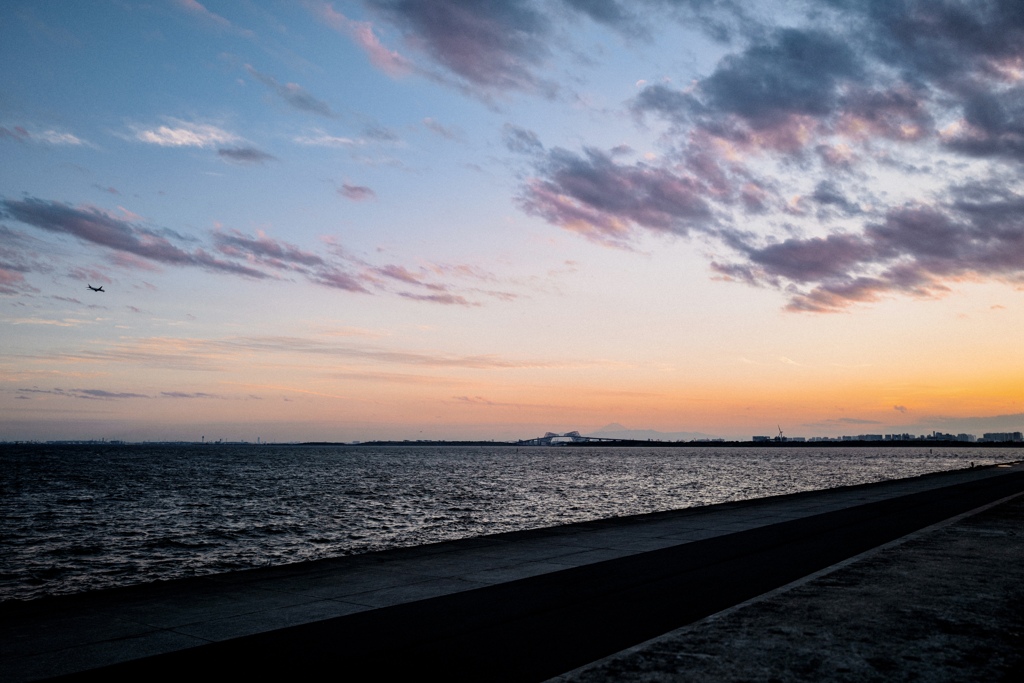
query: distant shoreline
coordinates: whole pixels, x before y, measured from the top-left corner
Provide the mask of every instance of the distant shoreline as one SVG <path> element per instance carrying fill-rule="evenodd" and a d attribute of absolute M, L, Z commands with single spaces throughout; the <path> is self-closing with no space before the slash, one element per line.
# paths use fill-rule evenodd
<path fill-rule="evenodd" d="M 750 447 L 765 448 L 792 447 L 800 448 L 903 447 L 931 448 L 938 447 L 988 448 L 1024 448 L 1024 442 L 968 442 L 945 440 L 912 440 L 890 441 L 864 440 L 832 441 L 771 441 L 765 442 L 743 441 L 695 441 L 687 442 L 632 440 L 604 440 L 591 442 L 569 442 L 547 447 L 558 448 L 656 447 L 660 448 L 683 447 L 718 447 L 746 448 Z M 309 446 L 386 447 L 443 446 L 512 446 L 526 448 L 540 448 L 545 447 L 498 441 L 433 441 L 419 440 L 415 441 L 374 441 L 355 444 L 342 442 L 306 442 L 294 445 Z"/>
<path fill-rule="evenodd" d="M 987 442 L 983 441 L 969 442 L 950 440 L 909 440 L 785 441 L 691 441 L 617 440 L 605 439 L 591 442 L 565 442 L 544 446 L 497 440 L 476 441 L 442 440 L 339 442 L 325 441 L 303 442 L 223 442 L 153 441 L 130 442 L 126 441 L 0 441 L 0 447 L 37 447 L 41 446 L 80 447 L 186 446 L 217 447 L 342 447 L 356 449 L 370 447 L 500 447 L 533 448 L 878 448 L 1009 448 L 1024 449 L 1024 441 Z"/>
<path fill-rule="evenodd" d="M 744 447 L 777 448 L 785 447 L 806 448 L 893 447 L 901 448 L 905 447 L 930 448 L 938 447 L 987 448 L 1024 448 L 1024 442 L 969 442 L 950 440 L 890 440 L 806 441 L 758 441 L 666 442 L 622 440 L 590 443 L 568 443 L 563 445 L 573 447 L 589 446 L 636 447 L 667 447 L 680 446 L 703 447 Z"/>

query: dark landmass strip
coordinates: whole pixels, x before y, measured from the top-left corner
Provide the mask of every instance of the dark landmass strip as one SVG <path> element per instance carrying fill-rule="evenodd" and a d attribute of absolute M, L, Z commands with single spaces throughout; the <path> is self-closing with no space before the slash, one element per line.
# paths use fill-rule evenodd
<path fill-rule="evenodd" d="M 887 448 L 970 448 L 1023 449 L 1024 442 L 1016 441 L 995 442 L 917 439 L 913 440 L 779 441 L 671 441 L 602 439 L 593 441 L 563 442 L 547 447 L 628 448 L 632 447 L 655 448 L 721 448 L 856 448 L 860 447 Z M 126 442 L 122 441 L 100 442 L 70 441 L 57 442 L 37 441 L 20 441 L 0 442 L 0 449 L 11 452 L 48 447 L 89 449 L 102 448 L 106 451 L 140 446 L 161 447 L 201 446 L 206 448 L 229 447 L 250 447 L 254 448 L 300 446 L 342 447 L 356 449 L 367 447 L 494 447 L 538 448 L 532 444 L 494 440 L 420 440 L 386 441 L 360 442 L 261 442 Z"/>
<path fill-rule="evenodd" d="M 492 440 L 478 441 L 436 440 L 415 440 L 413 441 L 372 441 L 355 443 L 347 442 L 305 442 L 294 445 L 307 446 L 342 446 L 355 448 L 368 446 L 373 447 L 398 447 L 421 446 L 516 446 L 515 442 L 496 441 Z"/>
<path fill-rule="evenodd" d="M 807 448 L 895 447 L 933 448 L 938 447 L 976 448 L 1024 448 L 1024 442 L 970 442 L 951 440 L 898 440 L 796 441 L 686 441 L 620 440 L 604 439 L 599 441 L 564 442 L 549 447 L 592 448 L 652 447 L 659 448 L 688 447 L 752 447 L 769 448 L 784 447 Z M 309 442 L 298 444 L 304 446 L 344 446 L 356 448 L 369 446 L 373 447 L 446 446 L 513 446 L 527 448 L 540 447 L 522 443 L 498 441 L 418 440 L 414 441 L 374 441 L 357 443 L 331 442 Z"/>
<path fill-rule="evenodd" d="M 944 447 L 967 448 L 1024 448 L 1024 442 L 968 442 L 952 440 L 898 440 L 797 441 L 688 441 L 620 440 L 604 439 L 599 441 L 564 442 L 548 447 L 589 448 L 617 448 L 630 447 L 663 448 L 695 447 L 768 448 L 786 447 L 801 448 L 851 448 L 864 447 L 927 448 Z M 434 447 L 466 446 L 481 447 L 492 446 L 532 448 L 541 447 L 530 444 L 492 440 L 480 441 L 439 440 L 416 440 L 412 441 L 371 441 L 355 443 L 347 442 L 306 442 L 282 445 L 347 447 L 351 448 L 372 447 L 413 447 L 417 446 Z"/>
<path fill-rule="evenodd" d="M 952 440 L 892 440 L 888 441 L 868 440 L 826 441 L 709 441 L 674 442 L 637 440 L 607 440 L 607 441 L 563 443 L 557 447 L 748 447 L 772 448 L 781 447 L 806 448 L 895 447 L 933 448 L 938 447 L 979 448 L 1024 448 L 1024 442 L 968 442 Z"/>

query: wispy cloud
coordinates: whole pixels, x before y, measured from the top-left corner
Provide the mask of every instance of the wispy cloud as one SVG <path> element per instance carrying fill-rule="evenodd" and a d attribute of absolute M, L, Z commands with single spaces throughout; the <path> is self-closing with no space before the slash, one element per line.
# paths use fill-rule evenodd
<path fill-rule="evenodd" d="M 408 292 L 399 292 L 399 296 L 418 301 L 424 301 L 449 305 L 470 306 L 479 306 L 480 302 L 471 301 L 462 295 L 445 292 L 426 293 Z"/>
<path fill-rule="evenodd" d="M 267 87 L 290 106 L 301 111 L 329 118 L 336 118 L 337 115 L 326 102 L 315 97 L 302 87 L 295 83 L 281 83 L 271 76 L 261 72 L 248 64 L 244 67 L 251 76 Z"/>
<path fill-rule="evenodd" d="M 401 54 L 384 46 L 376 35 L 373 25 L 369 22 L 353 20 L 334 9 L 333 3 L 316 0 L 307 0 L 306 5 L 319 20 L 334 30 L 348 37 L 363 49 L 374 66 L 394 77 L 403 76 L 415 70 L 413 64 Z"/>
<path fill-rule="evenodd" d="M 379 125 L 367 125 L 358 136 L 335 135 L 320 129 L 312 129 L 304 134 L 293 137 L 293 141 L 297 144 L 307 146 L 355 150 L 359 148 L 367 148 L 375 146 L 394 145 L 402 145 L 401 139 L 395 131 Z"/>
<path fill-rule="evenodd" d="M 299 267 L 321 266 L 326 264 L 323 258 L 286 242 L 275 240 L 260 232 L 255 238 L 236 231 L 214 233 L 214 239 L 218 249 L 223 254 L 280 269 L 292 269 Z"/>
<path fill-rule="evenodd" d="M 468 406 L 478 406 L 492 408 L 514 408 L 518 409 L 531 408 L 537 408 L 550 409 L 555 407 L 551 405 L 531 404 L 508 402 L 495 401 L 482 396 L 463 396 L 453 396 L 452 400 L 460 404 Z"/>
<path fill-rule="evenodd" d="M 251 264 L 274 269 L 280 271 L 291 271 L 303 274 L 312 282 L 335 289 L 359 293 L 370 293 L 367 280 L 358 272 L 353 272 L 346 264 L 328 261 L 325 257 L 303 250 L 296 246 L 282 241 L 273 239 L 261 233 L 253 238 L 237 231 L 215 233 L 214 238 L 218 251 L 225 255 L 238 259 L 243 259 Z"/>
<path fill-rule="evenodd" d="M 22 126 L 14 126 L 11 128 L 0 126 L 0 140 L 28 141 L 32 138 L 31 134 Z"/>
<path fill-rule="evenodd" d="M 163 264 L 192 266 L 256 278 L 267 277 L 263 272 L 241 265 L 217 259 L 200 249 L 189 251 L 175 245 L 167 238 L 128 221 L 120 219 L 93 207 L 75 208 L 62 203 L 33 198 L 22 200 L 0 200 L 0 207 L 4 214 L 15 220 L 50 232 L 71 235 L 83 241 L 142 257 Z"/>
<path fill-rule="evenodd" d="M 444 125 L 432 118 L 428 117 L 423 119 L 423 124 L 427 129 L 448 140 L 456 140 L 460 137 L 458 132 L 454 129 Z"/>
<path fill-rule="evenodd" d="M 35 317 L 33 318 L 12 318 L 5 321 L 12 325 L 39 325 L 61 327 L 80 327 L 78 326 L 93 324 L 93 321 L 71 318 L 66 318 L 60 319 Z"/>
<path fill-rule="evenodd" d="M 256 37 L 253 31 L 235 25 L 231 21 L 224 17 L 211 11 L 205 6 L 196 0 L 172 0 L 174 4 L 190 15 L 211 26 L 221 29 L 230 31 L 249 38 Z"/>
<path fill-rule="evenodd" d="M 107 259 L 125 268 L 157 270 L 161 267 L 191 267 L 228 275 L 260 279 L 291 279 L 297 275 L 314 284 L 353 293 L 387 295 L 442 305 L 477 306 L 481 296 L 502 301 L 512 301 L 517 295 L 494 287 L 502 280 L 469 264 L 426 264 L 411 268 L 397 263 L 373 263 L 350 254 L 333 240 L 325 238 L 325 253 L 317 253 L 260 232 L 255 235 L 222 229 L 197 237 L 166 228 L 150 226 L 142 217 L 120 208 L 117 214 L 92 206 L 72 206 L 59 202 L 30 197 L 20 200 L 0 199 L 0 215 L 50 233 L 70 236 L 106 250 Z M 23 274 L 38 269 L 14 248 L 0 246 L 0 292 L 11 294 L 32 290 Z M 111 282 L 108 276 L 94 269 L 76 267 L 68 271 L 72 277 L 89 282 Z M 373 196 L 372 189 L 346 184 L 341 190 L 355 200 Z M 18 234 L 2 226 L 0 233 Z"/>
<path fill-rule="evenodd" d="M 876 420 L 853 418 L 833 418 L 811 423 L 806 423 L 802 426 L 811 427 L 826 427 L 847 426 L 872 425 L 885 424 Z"/>
<path fill-rule="evenodd" d="M 334 136 L 321 132 L 317 132 L 309 135 L 298 136 L 293 140 L 298 144 L 312 146 L 346 148 L 366 143 L 362 140 L 341 136 Z"/>
<path fill-rule="evenodd" d="M 107 390 L 95 389 L 64 389 L 58 388 L 50 389 L 28 388 L 22 388 L 17 391 L 23 394 L 45 394 L 71 398 L 93 400 L 111 400 L 141 398 L 150 398 L 149 396 L 131 392 L 112 392 Z"/>
<path fill-rule="evenodd" d="M 73 391 L 77 393 L 82 397 L 107 400 L 134 398 L 149 398 L 148 396 L 131 392 L 112 392 L 104 390 L 92 389 L 78 389 Z"/>
<path fill-rule="evenodd" d="M 337 190 L 339 194 L 353 201 L 362 201 L 376 198 L 376 193 L 370 188 L 365 186 L 353 185 L 345 183 Z"/>
<path fill-rule="evenodd" d="M 27 282 L 24 274 L 29 269 L 19 264 L 6 263 L 0 262 L 0 294 L 12 295 L 24 292 L 29 292 L 38 291 Z"/>
<path fill-rule="evenodd" d="M 235 143 L 239 141 L 239 137 L 212 124 L 203 124 L 184 121 L 177 119 L 169 119 L 168 124 L 148 128 L 138 127 L 133 128 L 133 138 L 146 143 L 167 147 L 195 147 L 206 148 Z"/>
<path fill-rule="evenodd" d="M 517 153 L 531 155 L 538 155 L 544 153 L 544 146 L 535 132 L 520 127 L 510 123 L 506 123 L 503 127 L 503 139 L 504 143 L 509 150 Z"/>
<path fill-rule="evenodd" d="M 55 145 L 63 145 L 80 146 L 89 144 L 84 140 L 70 132 L 46 129 L 33 132 L 24 126 L 13 126 L 9 128 L 5 126 L 0 126 L 0 141 L 6 140 L 22 142 L 31 142 Z"/>
<path fill-rule="evenodd" d="M 361 276 L 350 272 L 340 267 L 330 266 L 325 268 L 318 269 L 309 275 L 312 282 L 331 288 L 356 293 L 369 293 L 369 289 Z"/>
<path fill-rule="evenodd" d="M 43 130 L 36 137 L 49 144 L 60 145 L 67 145 L 78 146 L 86 144 L 84 140 L 70 133 L 51 130 Z"/>
<path fill-rule="evenodd" d="M 222 158 L 230 162 L 249 165 L 254 164 L 261 164 L 271 161 L 278 160 L 273 155 L 253 147 L 249 146 L 243 146 L 241 147 L 231 147 L 221 148 L 217 150 L 218 155 Z"/>
<path fill-rule="evenodd" d="M 451 292 L 448 285 L 430 280 L 431 270 L 421 267 L 420 272 L 415 273 L 403 266 L 391 264 L 374 268 L 373 272 L 378 275 L 408 285 L 416 285 L 428 291 L 417 292 L 399 291 L 400 296 L 410 299 L 452 305 L 472 306 L 480 303 L 468 300 L 462 295 Z"/>
<path fill-rule="evenodd" d="M 550 53 L 547 40 L 551 25 L 548 19 L 530 3 L 523 0 L 510 0 L 498 3 L 464 3 L 453 0 L 440 0 L 429 3 L 409 3 L 386 0 L 368 0 L 370 4 L 411 35 L 429 57 L 471 85 L 491 91 L 520 90 L 551 93 L 556 89 L 554 83 L 538 75 L 539 68 L 547 59 Z"/>
<path fill-rule="evenodd" d="M 101 284 L 112 284 L 113 281 L 105 272 L 89 267 L 76 266 L 68 270 L 68 275 L 77 280 L 88 283 L 91 282 L 97 282 Z"/>
<path fill-rule="evenodd" d="M 46 356 L 59 358 L 63 361 L 133 363 L 154 367 L 222 372 L 235 363 L 248 362 L 254 354 L 263 355 L 268 363 L 275 358 L 286 365 L 294 356 L 311 356 L 358 362 L 426 368 L 454 368 L 488 370 L 510 370 L 534 368 L 583 368 L 601 364 L 571 359 L 518 358 L 490 354 L 467 355 L 408 351 L 377 346 L 294 336 L 242 336 L 219 339 L 201 339 L 158 337 L 122 340 L 105 344 L 100 348 L 86 349 L 74 354 L 64 353 Z"/>

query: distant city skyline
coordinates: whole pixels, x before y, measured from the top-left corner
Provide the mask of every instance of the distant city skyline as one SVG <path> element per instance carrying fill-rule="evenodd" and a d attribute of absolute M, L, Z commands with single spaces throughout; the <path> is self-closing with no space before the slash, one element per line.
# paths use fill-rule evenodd
<path fill-rule="evenodd" d="M 772 437 L 755 435 L 748 439 L 729 440 L 711 437 L 686 440 L 682 439 L 674 440 L 651 438 L 624 437 L 620 439 L 605 438 L 590 442 L 609 445 L 643 443 L 675 445 L 682 447 L 706 444 L 720 444 L 725 446 L 738 443 L 766 444 L 773 445 L 796 443 L 827 444 L 857 442 L 864 443 L 899 444 L 914 443 L 929 444 L 953 442 L 971 444 L 1024 444 L 1024 432 L 1017 432 L 987 433 L 980 438 L 971 434 L 952 434 L 934 433 L 930 435 L 895 434 L 844 435 L 837 437 Z M 534 443 L 537 439 L 504 440 L 494 439 L 467 440 L 451 439 L 360 440 L 333 442 L 326 441 L 316 442 L 295 441 L 281 442 L 253 441 L 242 438 L 235 440 L 224 439 L 193 441 L 184 440 L 166 441 L 130 441 L 115 439 L 79 439 L 0 441 L 0 444 L 15 445 L 40 443 L 58 445 L 134 445 L 145 444 L 236 445 L 295 445 L 318 444 L 361 445 L 384 443 L 413 444 L 436 444 L 440 443 L 485 445 L 489 444 L 505 446 L 522 445 L 559 446 L 574 442 L 586 445 L 588 437 L 571 440 L 549 432 L 545 437 L 554 437 L 550 443 Z"/>
<path fill-rule="evenodd" d="M 952 441 L 968 443 L 1024 443 L 1023 431 L 985 433 L 981 435 L 935 431 L 929 434 L 893 433 L 805 437 L 785 435 L 781 432 L 775 436 L 761 435 L 731 439 L 691 433 L 666 433 L 648 430 L 611 429 L 622 425 L 612 424 L 601 430 L 584 433 L 574 430 L 565 433 L 547 432 L 542 436 L 545 445 L 561 445 L 570 441 L 644 441 L 684 445 L 719 442 L 728 443 L 740 442 L 803 443 L 832 443 L 853 441 L 888 442 L 918 442 Z M 539 440 L 537 436 L 512 439 L 385 439 L 338 441 L 322 441 L 296 440 L 276 442 L 263 440 L 259 435 L 253 441 L 243 435 L 235 439 L 220 437 L 208 439 L 203 435 L 200 439 L 160 440 L 87 439 L 83 438 L 9 440 L 0 440 L 0 443 L 102 444 L 181 443 L 213 445 L 255 444 L 260 445 L 310 443 L 333 443 L 356 444 L 392 441 L 403 443 L 427 443 L 450 442 L 510 444 Z"/>
<path fill-rule="evenodd" d="M 55 439 L 193 440 L 203 436 L 275 440 L 506 439 L 620 423 L 632 429 L 741 439 L 782 429 L 808 437 L 858 432 L 1017 432 L 1024 423 L 1024 210 L 1024 17 L 1016 0 L 735 2 L 691 0 L 324 1 L 257 3 L 199 0 L 56 3 L 8 0 L 0 15 L 0 440 Z"/>

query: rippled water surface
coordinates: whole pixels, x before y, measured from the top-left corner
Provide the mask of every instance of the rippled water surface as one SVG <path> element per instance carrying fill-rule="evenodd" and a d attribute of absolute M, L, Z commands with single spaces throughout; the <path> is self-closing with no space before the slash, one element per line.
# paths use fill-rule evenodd
<path fill-rule="evenodd" d="M 465 537 L 875 481 L 1023 458 L 1022 450 L 895 448 L 628 448 L 400 447 L 228 446 L 37 446 L 0 446 L 0 599 L 22 599 L 163 579 L 321 558 Z"/>

